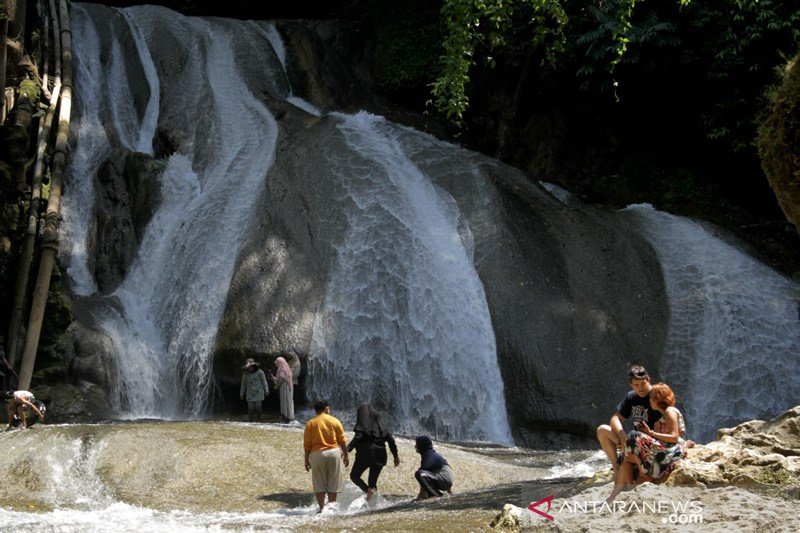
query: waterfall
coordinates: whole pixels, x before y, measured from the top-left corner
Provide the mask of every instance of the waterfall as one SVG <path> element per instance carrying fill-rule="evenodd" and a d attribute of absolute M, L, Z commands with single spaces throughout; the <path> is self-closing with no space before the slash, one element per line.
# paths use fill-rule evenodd
<path fill-rule="evenodd" d="M 717 237 L 697 222 L 657 211 L 648 205 L 635 205 L 623 211 L 649 240 L 660 258 L 670 306 L 670 318 L 666 352 L 660 374 L 675 391 L 686 418 L 691 437 L 705 441 L 713 438 L 715 429 L 755 418 L 768 419 L 796 404 L 800 393 L 800 327 L 798 313 L 800 286 Z"/>
<path fill-rule="evenodd" d="M 278 125 L 245 81 L 237 51 L 252 39 L 252 35 L 240 35 L 221 22 L 183 17 L 167 10 L 147 6 L 120 10 L 138 54 L 139 68 L 146 74 L 150 96 L 142 117 L 131 107 L 137 96 L 129 89 L 136 86 L 123 64 L 118 40 L 125 37 L 111 32 L 110 80 L 106 78 L 99 56 L 106 43 L 99 41 L 96 26 L 105 22 L 88 18 L 87 11 L 78 6 L 73 11 L 79 86 L 81 123 L 76 151 L 87 155 L 74 161 L 69 174 L 73 206 L 92 205 L 93 193 L 90 184 L 110 145 L 110 136 L 100 127 L 105 119 L 114 123 L 119 144 L 131 150 L 150 150 L 159 110 L 164 121 L 174 120 L 181 137 L 177 152 L 164 161 L 162 201 L 147 227 L 136 256 L 124 281 L 107 302 L 100 324 L 114 347 L 116 375 L 116 407 L 134 417 L 162 417 L 199 416 L 206 410 L 213 386 L 211 352 L 236 260 L 245 232 L 239 231 L 252 217 L 253 203 L 274 158 Z M 71 214 L 72 237 L 68 271 L 80 294 L 90 294 L 90 277 L 83 256 L 90 213 Z M 181 43 L 188 43 L 186 69 L 158 72 L 152 58 L 166 27 Z M 266 59 L 260 64 L 265 70 L 256 74 L 269 79 L 275 66 Z M 92 108 L 92 97 L 101 103 Z"/>
<path fill-rule="evenodd" d="M 430 181 L 401 148 L 398 129 L 380 118 L 363 112 L 352 116 L 338 115 L 339 129 L 352 152 L 329 155 L 332 170 L 347 192 L 347 229 L 334 266 L 325 300 L 315 319 L 311 353 L 310 394 L 316 398 L 329 398 L 334 405 L 353 406 L 367 400 L 390 418 L 395 431 L 412 434 L 427 430 L 444 439 L 485 439 L 503 443 L 511 443 L 492 326 L 484 290 L 473 263 L 471 235 L 453 198 Z"/>
<path fill-rule="evenodd" d="M 270 23 L 263 26 L 257 22 L 253 21 L 251 23 L 255 25 L 258 32 L 268 41 L 275 52 L 285 74 L 286 71 L 286 50 L 282 39 L 274 24 Z M 301 98 L 294 95 L 290 87 L 286 100 L 290 103 L 317 117 L 323 116 L 321 110 L 309 102 Z M 288 77 L 286 79 L 287 86 L 289 84 Z"/>
<path fill-rule="evenodd" d="M 80 117 L 72 122 L 77 125 L 75 148 L 72 153 L 72 158 L 65 174 L 66 192 L 63 197 L 61 207 L 63 219 L 60 229 L 63 243 L 61 262 L 67 265 L 74 292 L 79 295 L 89 295 L 96 291 L 96 285 L 88 267 L 87 258 L 87 242 L 94 187 L 93 179 L 110 148 L 110 142 L 100 119 L 100 107 L 96 104 L 103 101 L 102 94 L 105 76 L 100 60 L 101 49 L 99 36 L 87 13 L 79 4 L 71 4 L 71 25 L 74 36 L 73 45 L 76 66 L 75 83 L 75 112 Z"/>

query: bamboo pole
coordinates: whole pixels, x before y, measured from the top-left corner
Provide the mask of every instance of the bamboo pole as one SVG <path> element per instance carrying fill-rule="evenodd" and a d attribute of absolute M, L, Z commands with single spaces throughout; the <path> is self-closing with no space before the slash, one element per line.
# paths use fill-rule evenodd
<path fill-rule="evenodd" d="M 6 40 L 7 36 L 9 23 L 7 18 L 0 22 L 0 124 L 5 123 L 6 113 L 5 82 L 6 76 L 7 54 Z"/>
<path fill-rule="evenodd" d="M 50 280 L 58 248 L 58 228 L 60 216 L 60 205 L 63 175 L 66 165 L 68 135 L 72 101 L 72 54 L 71 35 L 66 0 L 59 0 L 60 33 L 62 48 L 62 83 L 58 126 L 56 138 L 56 150 L 53 158 L 50 191 L 46 214 L 41 256 L 38 275 L 34 291 L 29 322 L 19 375 L 19 389 L 26 389 L 30 386 L 49 289 Z"/>
<path fill-rule="evenodd" d="M 50 46 L 49 37 L 49 19 L 53 20 L 54 51 L 53 56 L 55 65 L 54 74 L 54 84 L 45 118 L 39 131 L 37 154 L 34 169 L 31 199 L 29 204 L 28 223 L 18 270 L 18 274 L 9 328 L 9 364 L 14 367 L 18 358 L 21 345 L 21 329 L 36 238 L 38 231 L 39 212 L 41 199 L 42 181 L 44 170 L 45 151 L 49 140 L 52 124 L 59 98 L 61 83 L 61 58 L 60 27 L 55 6 L 55 0 L 49 0 L 49 16 L 45 18 L 45 53 L 43 85 L 47 84 L 47 66 Z"/>

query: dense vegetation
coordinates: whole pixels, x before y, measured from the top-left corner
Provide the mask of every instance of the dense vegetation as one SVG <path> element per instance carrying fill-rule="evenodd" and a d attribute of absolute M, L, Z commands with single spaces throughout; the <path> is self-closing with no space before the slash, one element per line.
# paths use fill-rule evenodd
<path fill-rule="evenodd" d="M 791 273 L 800 271 L 797 233 L 782 215 L 768 186 L 755 149 L 756 131 L 771 85 L 779 81 L 777 73 L 800 47 L 800 0 L 727 0 L 658 2 L 646 0 L 444 0 L 435 18 L 430 3 L 419 0 L 378 1 L 369 2 L 376 41 L 376 64 L 390 63 L 393 70 L 377 69 L 375 75 L 387 94 L 421 108 L 424 97 L 427 111 L 450 120 L 461 142 L 527 170 L 532 177 L 557 182 L 591 200 L 617 205 L 646 201 L 673 212 L 709 219 L 735 231 L 762 251 L 765 259 Z"/>

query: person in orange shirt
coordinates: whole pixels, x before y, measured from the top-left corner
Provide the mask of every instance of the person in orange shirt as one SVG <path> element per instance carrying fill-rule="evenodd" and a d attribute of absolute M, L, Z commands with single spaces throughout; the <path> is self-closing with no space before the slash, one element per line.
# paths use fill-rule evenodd
<path fill-rule="evenodd" d="M 331 409 L 328 401 L 317 401 L 314 405 L 316 416 L 306 423 L 304 434 L 305 469 L 312 472 L 313 489 L 321 512 L 325 504 L 325 495 L 327 494 L 329 503 L 337 502 L 338 493 L 342 491 L 343 463 L 345 467 L 349 466 L 349 458 L 343 426 L 339 420 L 331 415 Z"/>

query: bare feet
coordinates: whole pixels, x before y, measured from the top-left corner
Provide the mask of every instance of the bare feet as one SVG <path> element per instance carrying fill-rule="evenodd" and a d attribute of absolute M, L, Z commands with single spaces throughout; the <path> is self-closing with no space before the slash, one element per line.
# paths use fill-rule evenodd
<path fill-rule="evenodd" d="M 374 496 L 376 492 L 376 489 L 372 488 L 369 488 L 366 494 L 366 497 L 367 501 L 370 501 Z"/>

